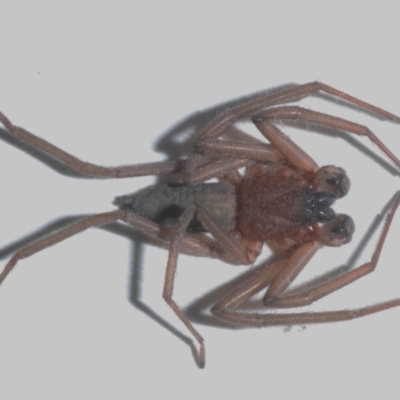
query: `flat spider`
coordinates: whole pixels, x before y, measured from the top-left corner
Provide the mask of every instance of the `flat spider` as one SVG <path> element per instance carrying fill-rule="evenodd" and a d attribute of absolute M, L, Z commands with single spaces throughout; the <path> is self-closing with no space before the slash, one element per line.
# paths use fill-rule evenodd
<path fill-rule="evenodd" d="M 102 178 L 123 178 L 148 175 L 180 174 L 181 179 L 179 184 L 158 184 L 116 199 L 117 210 L 86 217 L 16 252 L 0 275 L 0 284 L 19 261 L 84 230 L 117 221 L 122 221 L 147 235 L 161 239 L 169 244 L 169 251 L 163 297 L 199 343 L 198 366 L 205 365 L 205 348 L 203 339 L 173 299 L 173 289 L 178 256 L 181 251 L 192 255 L 214 257 L 236 264 L 251 264 L 255 262 L 264 244 L 284 250 L 280 259 L 256 271 L 212 307 L 211 311 L 217 317 L 239 326 L 253 327 L 317 323 L 353 319 L 400 305 L 400 299 L 352 310 L 330 311 L 306 313 L 266 313 L 241 311 L 240 307 L 254 295 L 266 288 L 262 303 L 269 308 L 289 308 L 307 305 L 351 283 L 374 270 L 376 266 L 394 215 L 400 203 L 400 191 L 395 195 L 371 261 L 317 286 L 298 293 L 288 293 L 287 289 L 321 246 L 339 246 L 350 241 L 355 228 L 351 217 L 335 213 L 331 207 L 334 201 L 346 195 L 351 184 L 344 170 L 331 165 L 319 167 L 312 158 L 280 131 L 273 123 L 277 120 L 283 122 L 295 120 L 313 123 L 367 137 L 375 144 L 400 168 L 400 161 L 367 127 L 339 118 L 286 104 L 295 102 L 320 91 L 394 122 L 400 122 L 399 117 L 323 84 L 315 82 L 265 94 L 226 110 L 213 119 L 197 136 L 192 151 L 186 160 L 170 161 L 115 167 L 103 167 L 82 161 L 10 122 L 1 112 L 0 121 L 10 134 L 30 144 L 84 175 Z M 269 143 L 265 143 L 238 131 L 233 138 L 228 128 L 242 119 L 250 119 Z M 218 182 L 206 182 L 217 177 Z"/>

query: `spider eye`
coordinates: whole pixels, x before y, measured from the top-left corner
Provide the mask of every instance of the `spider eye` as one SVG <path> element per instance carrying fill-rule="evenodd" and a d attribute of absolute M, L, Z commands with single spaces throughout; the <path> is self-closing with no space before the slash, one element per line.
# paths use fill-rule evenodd
<path fill-rule="evenodd" d="M 340 198 L 345 196 L 348 192 L 350 188 L 350 181 L 344 169 L 337 167 L 329 165 L 330 166 L 324 166 L 319 169 L 316 174 L 314 183 L 315 187 L 318 191 L 327 191 L 334 194 L 336 198 Z"/>
<path fill-rule="evenodd" d="M 319 234 L 321 242 L 329 246 L 336 247 L 349 243 L 355 230 L 355 225 L 353 219 L 347 215 L 341 214 L 336 216 L 335 220 L 325 223 L 321 226 L 319 230 Z"/>

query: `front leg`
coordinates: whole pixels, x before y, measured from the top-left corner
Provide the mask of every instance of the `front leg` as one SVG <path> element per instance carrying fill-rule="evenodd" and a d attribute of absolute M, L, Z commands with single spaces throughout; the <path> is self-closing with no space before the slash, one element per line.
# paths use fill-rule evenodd
<path fill-rule="evenodd" d="M 284 314 L 250 313 L 237 310 L 243 303 L 262 290 L 269 287 L 264 298 L 265 303 L 270 307 L 289 308 L 307 305 L 349 284 L 373 271 L 377 264 L 394 216 L 400 204 L 400 192 L 397 192 L 386 218 L 384 226 L 375 251 L 369 262 L 343 275 L 315 288 L 297 295 L 292 295 L 285 296 L 285 291 L 293 280 L 293 276 L 299 273 L 304 266 L 301 260 L 311 252 L 312 246 L 303 245 L 293 253 L 291 257 L 277 262 L 258 271 L 215 305 L 211 310 L 214 315 L 235 325 L 253 327 L 318 323 L 341 321 L 357 318 L 388 309 L 394 307 L 400 306 L 400 298 L 377 304 L 356 309 L 348 310 L 317 312 L 288 313 Z"/>
<path fill-rule="evenodd" d="M 213 217 L 197 205 L 192 205 L 186 209 L 179 218 L 170 235 L 170 245 L 163 294 L 163 298 L 189 330 L 195 338 L 199 344 L 199 351 L 197 359 L 197 363 L 200 368 L 204 368 L 205 364 L 205 352 L 204 339 L 194 327 L 187 317 L 182 309 L 178 305 L 173 298 L 173 291 L 179 253 L 185 243 L 187 227 L 192 219 L 196 215 L 204 227 L 216 240 L 223 248 L 228 253 L 241 263 L 244 264 L 249 264 L 245 251 L 239 243 L 213 219 Z"/>
<path fill-rule="evenodd" d="M 264 111 L 253 118 L 255 124 L 266 138 L 273 144 L 297 167 L 311 171 L 312 169 L 303 168 L 303 165 L 298 163 L 296 158 L 298 151 L 297 149 L 295 154 L 290 153 L 290 146 L 297 146 L 285 135 L 281 132 L 270 122 L 271 120 L 288 121 L 294 121 L 299 120 L 318 124 L 324 126 L 342 130 L 357 135 L 367 137 L 373 143 L 390 159 L 400 168 L 400 161 L 385 145 L 370 129 L 365 126 L 340 118 L 326 114 L 302 108 L 298 106 L 283 106 Z"/>
<path fill-rule="evenodd" d="M 231 322 L 240 324 L 241 315 L 246 313 L 236 311 L 240 306 L 256 294 L 267 288 L 273 288 L 271 292 L 267 291 L 270 299 L 279 298 L 281 294 L 286 290 L 312 257 L 317 251 L 319 247 L 318 242 L 314 241 L 300 246 L 290 257 L 285 258 L 265 267 L 260 271 L 255 272 L 249 279 L 242 283 L 213 307 L 211 311 L 215 315 L 220 318 L 229 320 Z M 262 317 L 269 316 L 266 314 L 257 314 L 256 320 Z"/>
<path fill-rule="evenodd" d="M 312 82 L 307 84 L 291 87 L 271 93 L 265 93 L 255 98 L 228 109 L 221 113 L 205 126 L 196 139 L 196 144 L 200 146 L 209 141 L 214 141 L 220 137 L 228 128 L 241 119 L 255 116 L 264 110 L 280 105 L 299 101 L 311 95 L 321 92 L 325 93 L 329 96 L 339 98 L 348 103 L 356 105 L 361 109 L 375 114 L 389 120 L 400 123 L 400 117 L 356 98 L 329 86 L 318 82 Z M 201 159 L 200 155 L 194 151 L 190 155 L 184 167 L 184 182 L 191 183 L 195 172 Z M 307 167 L 301 169 L 313 170 L 313 159 L 307 161 Z M 397 158 L 392 158 L 398 166 L 400 163 Z M 244 150 L 251 153 L 251 148 Z M 235 152 L 231 148 L 229 152 Z M 261 157 L 269 157 L 265 154 Z M 260 157 L 257 153 L 255 158 Z M 210 146 L 216 148 L 212 143 Z"/>

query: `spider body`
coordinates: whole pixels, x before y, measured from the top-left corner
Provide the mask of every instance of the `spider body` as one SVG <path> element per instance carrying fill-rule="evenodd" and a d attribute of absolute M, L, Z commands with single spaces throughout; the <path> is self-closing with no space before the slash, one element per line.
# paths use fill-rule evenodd
<path fill-rule="evenodd" d="M 156 184 L 131 195 L 116 198 L 115 203 L 119 209 L 85 217 L 17 251 L 0 273 L 0 285 L 19 261 L 87 229 L 118 221 L 124 222 L 147 235 L 168 243 L 169 250 L 163 295 L 165 300 L 199 343 L 197 362 L 203 368 L 205 361 L 205 348 L 203 339 L 173 298 L 174 279 L 180 252 L 207 257 L 216 257 L 234 264 L 251 264 L 256 260 L 264 244 L 281 246 L 285 250 L 275 262 L 266 264 L 253 271 L 233 290 L 212 307 L 211 312 L 219 318 L 241 327 L 260 327 L 270 325 L 289 325 L 349 320 L 399 306 L 400 298 L 356 309 L 317 312 L 269 313 L 270 308 L 294 308 L 310 304 L 374 271 L 395 213 L 400 203 L 400 191 L 394 196 L 375 250 L 370 261 L 341 275 L 299 292 L 289 292 L 290 285 L 322 245 L 337 246 L 350 242 L 355 225 L 349 216 L 335 213 L 331 207 L 334 201 L 346 195 L 350 185 L 349 179 L 341 168 L 330 166 L 321 167 L 275 125 L 276 120 L 282 122 L 298 120 L 367 137 L 400 169 L 400 160 L 365 126 L 350 121 L 287 104 L 320 92 L 399 124 L 400 118 L 386 111 L 319 82 L 315 82 L 266 93 L 227 109 L 210 122 L 197 136 L 192 150 L 186 160 L 170 161 L 114 167 L 104 167 L 82 161 L 20 127 L 14 125 L 0 112 L 0 121 L 10 134 L 84 175 L 106 178 L 123 178 L 147 175 L 181 174 L 179 185 Z M 261 133 L 262 140 L 251 138 L 241 131 L 231 132 L 234 124 L 243 119 L 250 119 Z M 248 312 L 240 309 L 253 295 L 265 290 L 261 308 L 266 311 Z M 211 178 L 219 181 L 210 183 Z"/>
<path fill-rule="evenodd" d="M 318 236 L 311 226 L 316 223 L 324 223 L 336 221 L 338 217 L 330 207 L 336 199 L 347 194 L 349 187 L 349 181 L 344 170 L 333 166 L 323 167 L 316 173 L 308 173 L 281 162 L 272 162 L 267 165 L 259 165 L 248 168 L 245 176 L 236 183 L 220 182 L 206 183 L 189 185 L 185 184 L 158 184 L 147 187 L 132 194 L 116 198 L 114 203 L 122 210 L 127 210 L 169 229 L 173 228 L 185 210 L 191 206 L 197 206 L 209 214 L 221 228 L 244 239 L 261 242 L 274 241 L 291 243 L 290 248 L 297 246 L 299 242 L 318 240 Z M 326 243 L 337 246 L 350 241 L 354 228 L 351 218 L 346 215 L 346 231 L 342 233 L 344 242 Z M 197 218 L 193 218 L 186 231 L 192 233 L 207 231 Z"/>

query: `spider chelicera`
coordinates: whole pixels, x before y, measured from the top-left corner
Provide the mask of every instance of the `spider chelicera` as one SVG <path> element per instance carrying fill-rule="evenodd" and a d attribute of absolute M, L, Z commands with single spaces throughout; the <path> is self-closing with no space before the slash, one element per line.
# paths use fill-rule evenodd
<path fill-rule="evenodd" d="M 10 134 L 51 156 L 84 175 L 101 178 L 124 178 L 147 175 L 179 174 L 181 183 L 152 185 L 131 195 L 116 198 L 117 210 L 86 217 L 19 250 L 9 261 L 0 275 L 1 284 L 18 261 L 87 229 L 118 221 L 122 221 L 145 234 L 162 240 L 169 244 L 169 251 L 163 297 L 199 343 L 198 366 L 205 366 L 205 342 L 173 298 L 173 288 L 179 252 L 184 252 L 196 256 L 215 257 L 234 264 L 253 264 L 258 257 L 264 244 L 282 250 L 280 259 L 257 270 L 210 309 L 215 316 L 238 326 L 253 327 L 317 323 L 353 319 L 400 305 L 400 299 L 352 310 L 286 313 L 246 312 L 239 308 L 254 295 L 266 289 L 262 304 L 269 308 L 289 308 L 307 305 L 355 281 L 375 269 L 394 215 L 400 203 L 400 191 L 394 196 L 375 250 L 369 262 L 317 286 L 290 294 L 287 289 L 321 246 L 340 246 L 350 241 L 354 230 L 353 220 L 349 216 L 335 213 L 331 207 L 334 201 L 346 195 L 351 184 L 344 170 L 331 165 L 319 167 L 310 156 L 279 130 L 274 123 L 278 120 L 282 123 L 295 120 L 340 130 L 367 137 L 376 145 L 400 168 L 400 160 L 366 127 L 344 119 L 286 104 L 296 102 L 319 91 L 399 124 L 399 117 L 321 83 L 315 82 L 264 94 L 225 110 L 209 123 L 197 136 L 192 150 L 187 159 L 116 167 L 103 167 L 82 161 L 20 127 L 14 125 L 0 112 L 0 121 Z M 236 129 L 233 137 L 229 131 L 233 124 L 244 119 L 250 119 L 269 143 L 264 143 Z M 218 182 L 206 182 L 216 177 Z"/>

